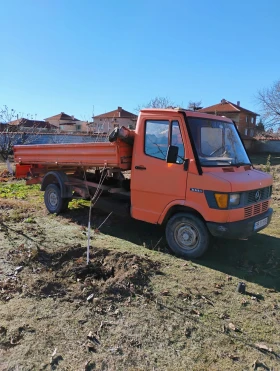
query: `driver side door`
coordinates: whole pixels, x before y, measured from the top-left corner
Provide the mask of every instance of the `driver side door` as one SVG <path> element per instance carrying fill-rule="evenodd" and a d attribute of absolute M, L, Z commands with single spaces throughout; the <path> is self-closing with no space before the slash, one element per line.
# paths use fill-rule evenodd
<path fill-rule="evenodd" d="M 138 153 L 134 157 L 132 165 L 131 188 L 131 214 L 133 218 L 153 223 L 157 223 L 163 211 L 170 203 L 174 202 L 181 204 L 185 202 L 187 178 L 188 172 L 184 170 L 184 163 L 183 159 L 186 158 L 186 144 L 183 139 L 181 117 L 175 117 L 169 120 L 154 119 L 146 120 L 144 125 L 140 134 L 144 136 L 144 145 L 140 146 L 140 141 L 134 150 Z M 167 153 L 169 145 L 175 145 L 179 147 L 178 155 L 176 163 L 172 164 L 166 162 Z"/>

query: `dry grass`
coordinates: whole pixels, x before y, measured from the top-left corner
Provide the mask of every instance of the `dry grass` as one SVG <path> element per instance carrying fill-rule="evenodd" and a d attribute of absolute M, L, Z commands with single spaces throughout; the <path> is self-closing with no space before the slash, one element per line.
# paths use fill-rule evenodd
<path fill-rule="evenodd" d="M 280 248 L 279 213 L 280 183 L 279 164 L 271 163 L 275 178 L 273 200 L 274 214 L 272 223 L 268 228 L 247 241 L 228 241 L 218 240 L 203 259 L 192 262 L 176 258 L 168 253 L 161 230 L 147 224 L 111 216 L 94 239 L 91 251 L 92 271 L 87 271 L 85 265 L 86 237 L 85 233 L 88 211 L 86 203 L 73 203 L 71 213 L 58 217 L 48 214 L 36 189 L 24 199 L 4 198 L 0 199 L 0 298 L 0 370 L 221 370 L 280 370 L 280 294 Z M 93 228 L 101 224 L 107 214 L 96 211 L 93 216 Z M 239 281 L 246 283 L 246 295 L 235 292 Z M 255 163 L 266 163 L 266 157 L 254 159 Z M 22 266 L 16 275 L 14 268 L 18 266 Z M 86 300 L 90 294 L 94 294 L 92 300 Z M 23 184 L 19 192 L 25 192 Z"/>

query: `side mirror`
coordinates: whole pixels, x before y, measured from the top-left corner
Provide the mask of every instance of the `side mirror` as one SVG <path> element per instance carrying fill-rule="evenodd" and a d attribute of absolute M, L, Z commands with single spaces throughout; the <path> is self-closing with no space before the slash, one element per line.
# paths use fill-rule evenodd
<path fill-rule="evenodd" d="M 176 163 L 178 155 L 179 147 L 170 145 L 168 148 L 166 160 L 167 163 Z"/>

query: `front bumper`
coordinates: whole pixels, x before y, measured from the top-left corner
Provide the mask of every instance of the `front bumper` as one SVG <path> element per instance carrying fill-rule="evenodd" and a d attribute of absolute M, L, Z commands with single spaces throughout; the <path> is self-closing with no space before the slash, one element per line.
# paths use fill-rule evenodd
<path fill-rule="evenodd" d="M 242 220 L 241 221 L 225 223 L 220 223 L 206 222 L 209 231 L 213 236 L 218 237 L 237 239 L 242 238 L 246 238 L 254 234 L 267 227 L 271 220 L 273 212 L 273 208 L 269 208 L 265 213 L 259 214 L 253 217 Z M 267 224 L 261 227 L 254 231 L 254 226 L 255 222 L 262 220 L 262 219 L 267 218 Z"/>

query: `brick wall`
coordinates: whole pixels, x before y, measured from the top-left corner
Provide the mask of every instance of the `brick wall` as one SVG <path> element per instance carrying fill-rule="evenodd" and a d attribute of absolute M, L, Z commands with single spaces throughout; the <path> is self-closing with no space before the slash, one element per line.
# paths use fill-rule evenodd
<path fill-rule="evenodd" d="M 241 134 L 247 135 L 251 137 L 254 136 L 255 132 L 256 121 L 256 117 L 255 115 L 251 115 L 248 113 L 240 112 L 239 117 L 239 122 L 238 129 Z"/>

